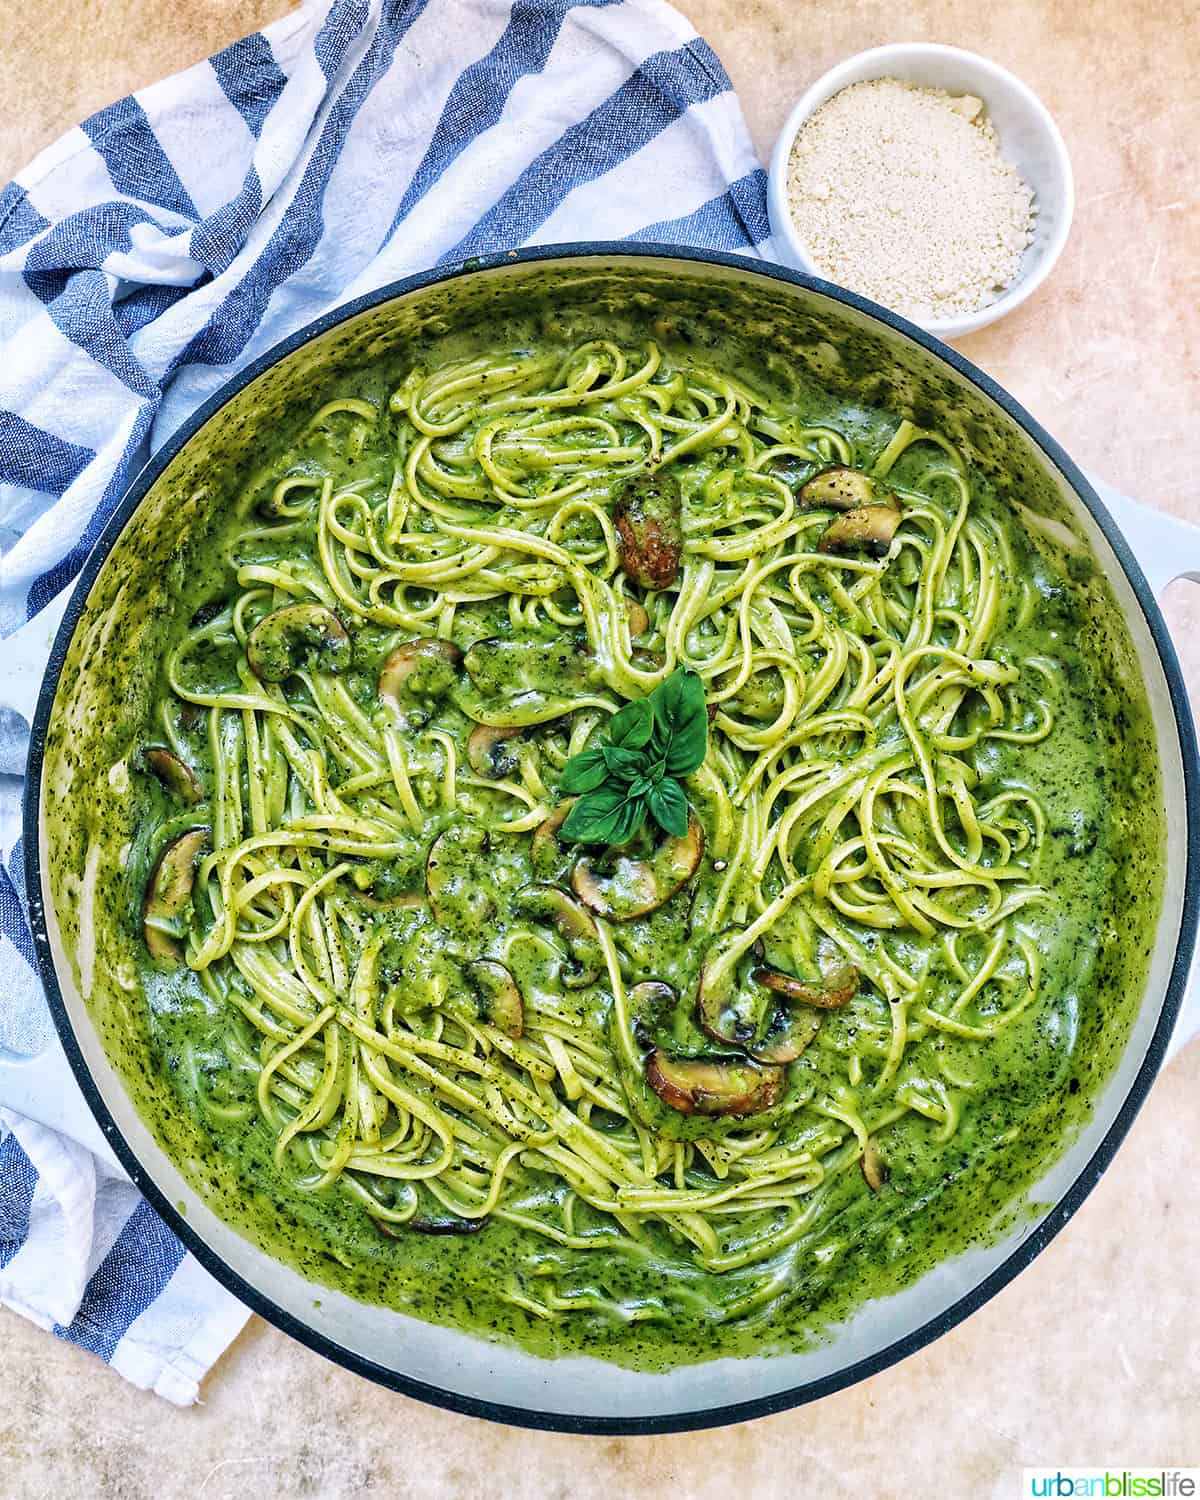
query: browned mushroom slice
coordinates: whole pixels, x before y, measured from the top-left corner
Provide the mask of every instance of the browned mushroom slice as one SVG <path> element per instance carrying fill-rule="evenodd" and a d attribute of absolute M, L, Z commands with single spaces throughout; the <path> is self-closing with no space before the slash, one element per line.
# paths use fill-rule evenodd
<path fill-rule="evenodd" d="M 767 991 L 753 981 L 748 971 L 752 962 L 749 955 L 738 953 L 745 929 L 731 928 L 718 934 L 709 945 L 699 976 L 696 1003 L 697 1021 L 704 1032 L 715 1040 L 745 1046 L 761 1034 L 770 1000 Z"/>
<path fill-rule="evenodd" d="M 500 698 L 508 708 L 513 698 L 532 692 L 547 701 L 570 698 L 574 693 L 586 691 L 599 683 L 597 663 L 590 649 L 586 634 L 579 632 L 549 641 L 530 635 L 497 636 L 476 640 L 466 652 L 462 662 L 466 673 L 480 693 Z"/>
<path fill-rule="evenodd" d="M 674 988 L 663 981 L 650 980 L 641 982 L 628 990 L 626 996 L 627 1010 L 635 1036 L 644 1048 L 651 1049 L 656 1045 L 656 1037 L 669 1035 L 668 1026 L 677 1012 L 679 998 Z"/>
<path fill-rule="evenodd" d="M 810 1010 L 795 1012 L 779 1009 L 763 1037 L 746 1045 L 747 1052 L 758 1061 L 776 1064 L 787 1064 L 799 1058 L 815 1038 L 820 1029 L 822 1017 L 818 1012 Z"/>
<path fill-rule="evenodd" d="M 461 650 L 450 641 L 427 638 L 419 638 L 401 645 L 387 657 L 380 672 L 378 690 L 384 700 L 397 705 L 403 699 L 436 698 L 445 694 L 454 683 L 462 656 Z"/>
<path fill-rule="evenodd" d="M 672 1057 L 660 1048 L 652 1052 L 646 1064 L 646 1082 L 664 1103 L 681 1113 L 714 1116 L 747 1116 L 769 1109 L 778 1099 L 785 1078 L 782 1067 L 765 1067 L 739 1059 L 714 1060 Z"/>
<path fill-rule="evenodd" d="M 783 483 L 795 493 L 799 492 L 806 477 L 811 474 L 814 467 L 813 461 L 799 453 L 788 450 L 772 455 L 762 466 L 761 472 Z"/>
<path fill-rule="evenodd" d="M 351 666 L 352 650 L 349 634 L 337 616 L 325 606 L 311 602 L 296 602 L 282 607 L 265 616 L 251 631 L 246 644 L 246 654 L 250 668 L 262 681 L 275 683 L 283 681 L 302 667 L 320 671 L 341 672 Z"/>
<path fill-rule="evenodd" d="M 152 956 L 165 962 L 179 962 L 182 958 L 183 914 L 191 899 L 195 878 L 196 862 L 209 841 L 210 831 L 208 827 L 198 827 L 186 831 L 167 845 L 156 862 L 147 885 L 143 901 L 143 934 L 146 945 Z"/>
<path fill-rule="evenodd" d="M 514 914 L 527 916 L 555 927 L 567 947 L 571 962 L 561 972 L 562 983 L 569 988 L 581 988 L 593 983 L 604 967 L 604 956 L 595 922 L 587 910 L 565 891 L 552 884 L 534 883 L 520 888 L 512 898 L 511 908 Z"/>
<path fill-rule="evenodd" d="M 371 1219 L 377 1229 L 388 1238 L 401 1239 L 408 1230 L 437 1236 L 474 1234 L 482 1230 L 487 1220 L 487 1215 L 473 1220 L 448 1216 L 435 1218 L 419 1215 L 398 1224 L 393 1224 L 378 1218 Z"/>
<path fill-rule="evenodd" d="M 521 993 L 510 971 L 498 962 L 484 959 L 471 962 L 464 966 L 464 974 L 479 997 L 485 1020 L 515 1040 L 523 1035 L 524 1008 Z"/>
<path fill-rule="evenodd" d="M 661 590 L 675 582 L 683 549 L 682 502 L 679 484 L 672 473 L 660 472 L 636 476 L 628 481 L 616 501 L 613 516 L 619 535 L 621 566 L 632 581 L 647 589 Z"/>
<path fill-rule="evenodd" d="M 557 875 L 565 863 L 566 853 L 558 837 L 558 830 L 576 799 L 570 798 L 561 803 L 535 830 L 531 842 L 531 861 L 534 871 L 545 878 Z"/>
<path fill-rule="evenodd" d="M 626 615 L 631 637 L 635 638 L 641 636 L 648 630 L 650 622 L 648 612 L 637 600 L 627 600 L 626 605 Z"/>
<path fill-rule="evenodd" d="M 806 981 L 766 966 L 761 966 L 754 971 L 753 979 L 768 989 L 800 1004 L 823 1009 L 836 1009 L 847 1005 L 858 991 L 859 974 L 852 964 L 843 963 L 819 981 Z"/>
<path fill-rule="evenodd" d="M 657 980 L 642 981 L 629 989 L 626 996 L 628 1008 L 631 1015 L 642 1020 L 658 1017 L 672 1009 L 677 1003 L 678 997 L 674 988 L 666 982 Z"/>
<path fill-rule="evenodd" d="M 572 886 L 579 897 L 594 913 L 614 921 L 629 921 L 655 910 L 669 900 L 694 876 L 703 856 L 704 836 L 702 827 L 694 813 L 689 812 L 688 830 L 682 837 L 665 837 L 647 858 L 641 859 L 619 852 L 578 859 L 572 873 Z"/>
<path fill-rule="evenodd" d="M 872 1193 L 878 1193 L 888 1180 L 890 1174 L 878 1151 L 874 1137 L 868 1137 L 860 1159 L 860 1165 L 863 1177 Z"/>
<path fill-rule="evenodd" d="M 189 619 L 189 626 L 193 629 L 200 629 L 213 623 L 222 613 L 226 607 L 226 601 L 219 599 L 210 599 L 199 605 Z"/>
<path fill-rule="evenodd" d="M 649 672 L 661 671 L 663 664 L 663 658 L 655 652 L 640 647 L 636 647 L 630 651 L 630 660 L 633 666 L 642 671 Z"/>
<path fill-rule="evenodd" d="M 844 466 L 834 466 L 822 470 L 807 481 L 798 491 L 797 498 L 801 505 L 813 508 L 829 508 L 848 511 L 874 504 L 887 496 L 880 486 L 869 474 Z"/>
<path fill-rule="evenodd" d="M 204 794 L 202 786 L 196 774 L 189 766 L 170 750 L 162 746 L 149 746 L 142 751 L 141 760 L 146 769 L 152 772 L 167 790 L 187 805 L 194 805 L 203 799 Z"/>
<path fill-rule="evenodd" d="M 405 1227 L 416 1232 L 438 1236 L 475 1234 L 483 1229 L 487 1221 L 487 1216 L 471 1219 L 448 1217 L 433 1218 L 425 1216 L 414 1216 Z"/>
<path fill-rule="evenodd" d="M 899 508 L 889 502 L 849 510 L 832 521 L 822 534 L 818 542 L 818 551 L 829 554 L 861 551 L 877 557 L 884 557 L 889 550 L 896 530 L 902 518 Z"/>
<path fill-rule="evenodd" d="M 477 938 L 481 929 L 495 914 L 496 906 L 492 892 L 493 874 L 491 868 L 490 841 L 485 830 L 471 823 L 448 828 L 431 845 L 426 862 L 426 888 L 435 918 L 442 926 L 465 936 Z"/>
<path fill-rule="evenodd" d="M 501 727 L 479 724 L 470 733 L 467 743 L 467 757 L 470 765 L 477 775 L 490 779 L 501 779 L 510 775 L 518 769 L 519 762 L 515 743 L 524 731 L 517 727 Z"/>

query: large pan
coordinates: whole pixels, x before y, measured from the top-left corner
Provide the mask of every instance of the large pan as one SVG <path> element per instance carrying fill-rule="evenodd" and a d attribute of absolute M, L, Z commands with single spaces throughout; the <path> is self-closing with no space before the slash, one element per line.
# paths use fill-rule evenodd
<path fill-rule="evenodd" d="M 741 1420 L 806 1402 L 880 1370 L 947 1330 L 1001 1289 L 1061 1229 L 1096 1183 L 1128 1129 L 1163 1060 L 1183 995 L 1195 933 L 1200 875 L 1200 770 L 1186 693 L 1155 596 L 1116 522 L 1075 464 L 1013 399 L 960 356 L 904 321 L 824 282 L 739 258 L 662 247 L 599 244 L 531 250 L 427 273 L 393 285 L 327 315 L 250 365 L 195 413 L 138 477 L 90 557 L 63 620 L 37 706 L 26 805 L 27 884 L 41 969 L 63 1045 L 104 1136 L 159 1212 L 209 1270 L 254 1310 L 311 1347 L 363 1375 L 433 1403 L 503 1421 L 574 1431 L 651 1433 Z M 400 340 L 500 313 L 532 292 L 594 308 L 658 295 L 685 296 L 704 317 L 756 327 L 796 358 L 828 373 L 832 364 L 872 373 L 872 400 L 909 414 L 936 412 L 940 424 L 1067 518 L 1103 567 L 1146 685 L 1161 757 L 1167 829 L 1165 895 L 1147 982 L 1127 1041 L 1085 1125 L 1029 1197 L 1035 1208 L 1003 1240 L 940 1265 L 901 1293 L 867 1306 L 826 1344 L 803 1354 L 686 1366 L 662 1375 L 636 1374 L 582 1357 L 550 1362 L 361 1303 L 303 1279 L 219 1219 L 138 1116 L 138 1091 L 164 1086 L 141 1067 L 148 1057 L 134 996 L 94 992 L 85 1000 L 64 946 L 63 910 L 55 911 L 45 809 L 47 796 L 90 796 L 45 757 L 47 728 L 68 716 L 71 736 L 106 733 L 87 700 L 92 675 L 123 661 L 136 707 L 138 611 L 128 607 L 169 564 L 172 541 L 155 520 L 169 514 L 176 531 L 204 524 L 203 455 L 215 444 L 223 454 L 244 452 L 293 398 L 307 400 L 324 372 Z M 1156 547 L 1156 586 L 1187 568 L 1186 541 Z M 88 901 L 85 878 L 70 900 Z"/>

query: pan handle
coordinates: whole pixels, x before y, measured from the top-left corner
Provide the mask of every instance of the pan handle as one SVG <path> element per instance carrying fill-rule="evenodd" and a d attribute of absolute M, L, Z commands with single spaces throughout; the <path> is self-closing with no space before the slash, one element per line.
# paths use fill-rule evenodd
<path fill-rule="evenodd" d="M 1160 595 L 1169 584 L 1180 577 L 1200 582 L 1200 527 L 1127 498 L 1093 479 L 1093 484 L 1118 523 L 1156 595 Z"/>
<path fill-rule="evenodd" d="M 1200 528 L 1173 516 L 1131 500 L 1093 478 L 1093 484 L 1120 527 L 1155 594 L 1159 597 L 1169 584 L 1181 577 L 1200 583 Z M 1200 960 L 1200 956 L 1194 961 L 1183 1005 L 1168 1050 L 1168 1060 L 1200 1034 Z"/>

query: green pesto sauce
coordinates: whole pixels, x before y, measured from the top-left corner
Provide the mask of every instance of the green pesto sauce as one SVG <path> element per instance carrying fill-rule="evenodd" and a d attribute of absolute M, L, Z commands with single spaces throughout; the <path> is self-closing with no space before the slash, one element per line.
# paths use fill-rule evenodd
<path fill-rule="evenodd" d="M 1013 659 L 1043 653 L 1063 664 L 1062 684 L 1047 691 L 1057 727 L 1034 747 L 990 741 L 973 753 L 984 786 L 1031 785 L 1047 810 L 1048 830 L 1037 876 L 1056 904 L 1022 914 L 1044 961 L 1042 1000 L 984 1046 L 931 1032 L 916 1047 L 940 1049 L 977 1085 L 957 1131 L 944 1143 L 932 1122 L 910 1113 L 886 1133 L 888 1184 L 872 1195 L 857 1170 L 840 1175 L 818 1220 L 786 1253 L 787 1299 L 766 1319 L 721 1324 L 683 1311 L 667 1325 L 579 1313 L 552 1321 L 537 1319 L 493 1295 L 498 1284 L 537 1288 L 549 1272 L 564 1286 L 632 1304 L 670 1284 L 735 1299 L 743 1283 L 731 1272 L 720 1288 L 660 1226 L 648 1227 L 646 1256 L 618 1258 L 572 1251 L 495 1221 L 471 1237 L 386 1236 L 339 1190 L 299 1193 L 280 1178 L 272 1162 L 273 1135 L 258 1116 L 229 1129 L 205 1109 L 206 1098 L 238 1103 L 240 1085 L 229 1077 L 211 1001 L 189 970 L 150 963 L 136 940 L 142 891 L 150 865 L 172 830 L 193 821 L 152 777 L 132 775 L 124 797 L 133 817 L 89 830 L 124 905 L 126 952 L 117 968 L 128 984 L 127 1015 L 149 1038 L 146 1067 L 171 1080 L 155 1111 L 141 1099 L 151 1127 L 170 1140 L 184 1116 L 207 1152 L 205 1190 L 221 1211 L 273 1254 L 321 1284 L 437 1322 L 509 1340 L 544 1356 L 580 1351 L 648 1370 L 715 1356 L 802 1347 L 869 1299 L 894 1291 L 945 1258 L 988 1237 L 1085 1119 L 1136 1001 L 1157 914 L 1157 761 L 1141 687 L 1109 669 L 1105 585 L 1088 558 L 1068 557 L 1025 529 L 984 471 L 971 474 L 975 506 L 1007 529 L 1018 569 L 1036 593 L 1036 606 L 1023 624 L 1010 617 L 997 636 Z M 225 543 L 277 477 L 313 459 L 327 469 L 340 460 L 316 435 L 261 454 L 257 482 L 173 581 L 172 608 L 154 642 L 163 653 L 183 634 L 191 615 L 229 588 Z M 693 888 L 621 932 L 621 941 L 639 969 L 688 993 L 694 986 L 699 945 L 682 920 L 697 891 Z M 868 467 L 897 427 L 896 415 L 798 377 L 777 398 L 805 421 L 832 425 L 853 441 L 856 464 Z M 463 938 L 488 931 L 514 888 L 533 877 L 527 839 L 494 846 L 462 906 Z M 823 1022 L 822 1041 L 795 1065 L 816 1090 L 854 1045 L 853 1019 L 838 1011 Z M 365 363 L 338 383 L 338 392 L 385 402 L 416 355 L 390 353 Z M 354 626 L 350 692 L 366 705 L 395 632 Z M 587 329 L 559 320 L 488 329 L 480 342 L 493 347 L 570 343 Z M 112 746 L 56 746 L 81 783 L 107 778 Z M 538 662 L 523 658 L 523 686 L 549 691 L 570 660 Z M 595 985 L 575 998 L 580 1019 L 604 1035 L 607 1001 Z M 401 888 L 419 878 L 429 842 L 415 838 L 393 873 Z M 368 446 L 336 479 L 391 472 L 389 456 Z M 313 558 L 314 536 L 300 527 L 291 541 L 273 543 L 272 561 Z M 646 336 L 635 315 L 606 319 L 605 334 L 630 345 Z M 399 939 L 417 953 L 428 935 L 422 913 L 397 921 Z M 203 784 L 212 785 L 211 751 L 202 732 L 187 742 Z M 126 752 L 159 737 L 150 718 L 122 730 Z M 767 374 L 740 353 L 729 365 L 762 388 Z M 532 957 L 517 977 L 524 989 L 550 982 Z M 92 708 L 119 701 L 119 687 L 95 685 Z M 714 892 L 721 877 L 706 858 L 696 879 Z M 477 936 L 481 957 L 496 948 L 493 938 Z M 161 675 L 146 701 L 168 694 Z M 697 1128 L 680 1116 L 663 1127 Z"/>

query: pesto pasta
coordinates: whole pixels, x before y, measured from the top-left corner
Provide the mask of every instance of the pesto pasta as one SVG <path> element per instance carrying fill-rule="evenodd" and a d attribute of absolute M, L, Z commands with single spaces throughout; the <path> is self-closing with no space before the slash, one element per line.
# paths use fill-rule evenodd
<path fill-rule="evenodd" d="M 812 420 L 764 388 L 672 345 L 668 328 L 651 340 L 498 351 L 409 369 L 384 401 L 350 393 L 316 409 L 298 444 L 267 462 L 225 530 L 214 584 L 165 658 L 163 689 L 143 766 L 167 788 L 142 915 L 150 969 L 179 975 L 203 996 L 204 1025 L 174 1040 L 185 1093 L 213 1133 L 265 1137 L 281 1192 L 338 1200 L 392 1254 L 430 1234 L 496 1237 L 494 1297 L 533 1322 L 760 1327 L 795 1304 L 818 1308 L 828 1265 L 867 1236 L 880 1246 L 998 1131 L 993 1088 L 1032 1037 L 1044 999 L 1045 924 L 1061 921 L 1043 865 L 1049 817 L 1030 765 L 1055 732 L 1065 688 L 1043 596 L 1012 523 L 977 498 L 964 458 L 941 434 L 899 420 L 873 444 L 851 425 Z M 563 837 L 565 766 L 603 741 L 615 714 L 684 671 L 702 683 L 709 724 L 703 762 L 685 778 L 687 832 L 668 834 L 649 820 L 619 849 Z"/>

